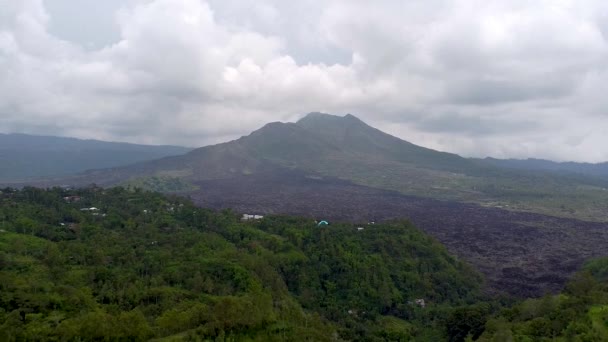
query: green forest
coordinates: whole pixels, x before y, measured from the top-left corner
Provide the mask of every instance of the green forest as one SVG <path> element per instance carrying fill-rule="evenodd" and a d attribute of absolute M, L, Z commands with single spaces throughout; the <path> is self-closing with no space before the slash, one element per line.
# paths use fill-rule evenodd
<path fill-rule="evenodd" d="M 576 275 L 561 294 L 523 301 L 483 296 L 483 277 L 465 263 L 450 255 L 442 245 L 405 221 L 359 225 L 332 222 L 326 226 L 317 226 L 314 218 L 267 216 L 260 220 L 241 221 L 239 215 L 227 210 L 218 212 L 197 207 L 187 199 L 134 189 L 93 187 L 85 189 L 3 189 L 0 194 L 0 340 L 91 341 L 130 340 L 187 341 L 593 341 L 608 340 L 608 259 L 594 260 Z"/>

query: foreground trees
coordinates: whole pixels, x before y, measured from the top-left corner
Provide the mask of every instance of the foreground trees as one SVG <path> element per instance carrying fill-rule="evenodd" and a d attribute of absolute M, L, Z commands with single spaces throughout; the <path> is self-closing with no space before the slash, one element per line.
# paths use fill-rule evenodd
<path fill-rule="evenodd" d="M 445 340 L 531 338 L 562 336 L 583 336 L 588 339 L 602 335 L 605 318 L 607 263 L 599 261 L 572 282 L 564 295 L 524 302 L 499 314 L 497 303 L 483 301 L 479 293 L 481 277 L 466 265 L 449 255 L 444 247 L 406 222 L 370 225 L 363 230 L 348 224 L 335 224 L 320 228 L 310 219 L 274 216 L 251 222 L 240 222 L 237 215 L 229 211 L 215 212 L 195 207 L 186 199 L 118 188 L 104 190 L 96 188 L 76 190 L 26 188 L 20 191 L 5 188 L 0 194 L 0 340 L 144 340 L 158 338 L 173 340 L 331 341 L 336 340 L 394 341 L 417 340 Z"/>
<path fill-rule="evenodd" d="M 571 280 L 562 294 L 555 296 L 548 296 L 538 299 L 530 299 L 504 310 L 501 314 L 487 322 L 485 332 L 481 337 L 481 341 L 608 341 L 608 258 L 589 262 L 580 273 Z"/>
<path fill-rule="evenodd" d="M 320 340 L 375 338 L 396 340 L 418 336 L 440 336 L 445 330 L 434 318 L 445 316 L 453 305 L 464 305 L 477 299 L 479 275 L 447 253 L 441 245 L 405 222 L 374 226 L 362 231 L 348 224 L 318 228 L 313 220 L 285 217 L 270 217 L 254 222 L 240 222 L 231 211 L 215 212 L 194 207 L 188 200 L 151 193 L 121 189 L 45 190 L 27 188 L 20 191 L 5 189 L 0 196 L 0 339 L 9 341 L 27 339 L 90 340 L 123 338 L 137 340 L 174 335 L 183 339 L 228 337 L 235 339 L 281 340 L 285 339 Z M 424 309 L 413 302 L 423 297 L 429 305 Z"/>

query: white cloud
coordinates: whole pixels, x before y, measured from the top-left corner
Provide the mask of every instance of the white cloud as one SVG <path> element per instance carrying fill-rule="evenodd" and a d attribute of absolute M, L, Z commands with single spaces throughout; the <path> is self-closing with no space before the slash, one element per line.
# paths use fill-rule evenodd
<path fill-rule="evenodd" d="M 388 1 L 305 0 L 295 3 L 276 0 L 253 1 L 229 0 L 130 0 L 114 10 L 115 41 L 92 48 L 86 36 L 61 34 L 71 30 L 64 1 L 60 11 L 55 10 L 60 0 L 0 1 L 0 129 L 150 143 L 201 145 L 243 135 L 269 121 L 292 119 L 308 111 L 349 112 L 412 142 L 468 155 L 494 155 L 500 157 L 539 157 L 595 161 L 608 160 L 608 125 L 604 110 L 608 104 L 602 89 L 608 78 L 608 6 L 601 1 Z M 113 25 L 96 23 L 91 41 L 108 41 L 102 31 Z M 74 13 L 86 13 L 87 6 L 71 3 Z M 63 22 L 62 30 L 51 30 L 51 23 Z"/>

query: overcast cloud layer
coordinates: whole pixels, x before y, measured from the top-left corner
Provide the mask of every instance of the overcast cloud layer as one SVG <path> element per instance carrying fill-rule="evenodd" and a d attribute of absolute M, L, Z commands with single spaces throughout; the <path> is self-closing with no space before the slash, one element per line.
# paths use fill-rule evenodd
<path fill-rule="evenodd" d="M 417 144 L 468 156 L 529 157 L 596 162 L 608 160 L 608 4 L 603 0 L 408 1 L 318 0 L 126 0 L 0 0 L 0 131 L 58 135 L 147 143 L 199 146 L 227 140 L 243 135 L 270 121 L 291 121 L 312 110 L 340 114 L 351 113 L 379 128 Z"/>

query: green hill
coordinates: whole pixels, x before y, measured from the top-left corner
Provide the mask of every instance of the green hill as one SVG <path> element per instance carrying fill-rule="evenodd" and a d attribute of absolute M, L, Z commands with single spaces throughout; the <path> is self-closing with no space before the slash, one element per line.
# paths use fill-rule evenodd
<path fill-rule="evenodd" d="M 21 191 L 3 189 L 0 198 L 0 340 L 5 341 L 38 340 L 83 340 L 164 338 L 171 340 L 217 339 L 259 341 L 410 340 L 439 340 L 447 338 L 447 331 L 442 322 L 456 307 L 475 302 L 479 297 L 480 276 L 466 265 L 449 255 L 443 246 L 406 222 L 373 225 L 361 230 L 351 224 L 334 223 L 320 228 L 310 219 L 275 216 L 256 221 L 241 222 L 231 211 L 215 212 L 198 208 L 185 199 L 119 188 L 104 190 L 97 188 L 69 191 L 26 188 Z"/>

